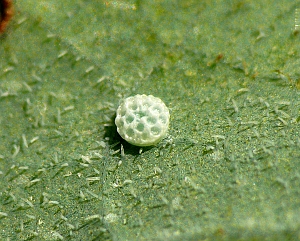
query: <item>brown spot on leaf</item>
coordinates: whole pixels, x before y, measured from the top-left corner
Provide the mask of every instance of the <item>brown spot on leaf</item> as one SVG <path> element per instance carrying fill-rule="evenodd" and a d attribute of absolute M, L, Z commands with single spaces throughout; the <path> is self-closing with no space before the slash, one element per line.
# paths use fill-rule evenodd
<path fill-rule="evenodd" d="M 3 33 L 5 30 L 9 22 L 13 15 L 14 11 L 13 7 L 13 3 L 12 0 L 0 0 L 0 33 Z"/>

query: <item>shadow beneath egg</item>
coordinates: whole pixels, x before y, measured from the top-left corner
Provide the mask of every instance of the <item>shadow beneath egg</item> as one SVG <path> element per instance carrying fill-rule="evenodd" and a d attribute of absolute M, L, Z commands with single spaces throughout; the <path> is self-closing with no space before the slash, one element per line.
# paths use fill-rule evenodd
<path fill-rule="evenodd" d="M 115 154 L 121 156 L 121 146 L 122 144 L 124 150 L 124 154 L 127 155 L 137 156 L 152 149 L 154 146 L 141 147 L 132 145 L 126 141 L 118 134 L 116 125 L 115 125 L 114 121 L 116 117 L 116 113 L 110 118 L 110 122 L 109 125 L 105 126 L 104 129 L 104 137 L 109 146 L 109 149 L 113 151 L 111 152 L 114 153 L 119 150 L 119 152 Z"/>

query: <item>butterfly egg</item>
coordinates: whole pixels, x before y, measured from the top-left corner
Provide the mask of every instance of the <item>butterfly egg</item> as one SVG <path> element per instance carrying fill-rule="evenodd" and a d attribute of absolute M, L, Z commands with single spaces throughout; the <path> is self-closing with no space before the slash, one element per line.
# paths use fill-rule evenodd
<path fill-rule="evenodd" d="M 117 127 L 117 130 L 121 137 L 131 144 L 138 146 L 149 146 L 157 144 L 160 141 L 166 136 L 169 124 L 169 120 L 170 116 L 168 109 L 162 100 L 158 98 L 151 95 L 138 95 L 140 94 L 124 99 L 120 105 L 117 110 L 116 115 L 115 123 Z"/>

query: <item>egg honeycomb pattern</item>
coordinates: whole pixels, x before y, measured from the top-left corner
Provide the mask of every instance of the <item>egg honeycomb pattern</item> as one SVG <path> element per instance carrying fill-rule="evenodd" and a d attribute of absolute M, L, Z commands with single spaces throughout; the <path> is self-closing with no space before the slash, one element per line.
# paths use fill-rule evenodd
<path fill-rule="evenodd" d="M 124 100 L 117 109 L 115 123 L 117 127 L 117 130 L 121 137 L 131 144 L 138 146 L 149 146 L 157 144 L 161 140 L 166 136 L 169 124 L 169 111 L 165 104 L 158 98 L 151 95 L 134 95 L 136 96 L 129 97 Z"/>

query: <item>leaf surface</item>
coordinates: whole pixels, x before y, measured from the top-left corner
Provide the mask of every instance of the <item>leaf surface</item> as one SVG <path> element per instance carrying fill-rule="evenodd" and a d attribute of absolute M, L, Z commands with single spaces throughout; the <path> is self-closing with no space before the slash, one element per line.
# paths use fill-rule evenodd
<path fill-rule="evenodd" d="M 15 240 L 251 240 L 283 240 L 300 238 L 300 174 L 299 159 L 300 155 L 299 38 L 295 15 L 298 5 L 289 1 L 208 1 L 77 1 L 65 0 L 33 1 L 18 0 L 15 4 L 15 16 L 0 41 L 0 238 Z M 171 117 L 169 136 L 156 146 L 142 149 L 128 144 L 117 135 L 114 120 L 115 111 L 121 99 L 127 96 L 144 93 L 160 97 L 170 109 Z"/>

